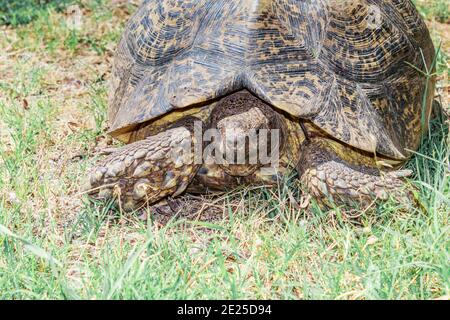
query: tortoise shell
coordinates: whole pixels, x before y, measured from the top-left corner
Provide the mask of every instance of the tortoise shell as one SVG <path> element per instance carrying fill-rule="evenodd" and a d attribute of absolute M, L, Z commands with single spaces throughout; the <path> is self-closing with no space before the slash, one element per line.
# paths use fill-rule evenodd
<path fill-rule="evenodd" d="M 433 63 L 435 52 L 428 30 L 411 1 L 407 0 L 201 0 L 146 0 L 129 21 L 117 49 L 113 72 L 113 95 L 109 113 L 112 136 L 119 136 L 134 130 L 139 124 L 160 118 L 174 111 L 199 106 L 241 89 L 246 89 L 275 108 L 286 112 L 297 118 L 310 121 L 334 138 L 359 149 L 380 154 L 396 159 L 405 159 L 409 154 L 405 149 L 416 149 L 420 141 L 422 114 L 428 115 L 433 96 L 434 83 L 426 85 L 426 78 L 411 66 L 424 70 Z M 426 112 L 422 113 L 424 93 L 428 98 L 425 104 Z"/>

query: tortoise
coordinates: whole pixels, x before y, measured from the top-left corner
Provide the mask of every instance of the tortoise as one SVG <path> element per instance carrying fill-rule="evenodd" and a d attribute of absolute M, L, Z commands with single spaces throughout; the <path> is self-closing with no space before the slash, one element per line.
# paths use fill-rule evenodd
<path fill-rule="evenodd" d="M 434 61 L 435 51 L 427 27 L 410 0 L 214 0 L 146 0 L 130 19 L 118 45 L 113 65 L 111 96 L 109 107 L 110 135 L 127 144 L 103 159 L 93 169 L 89 178 L 91 192 L 96 198 L 117 198 L 126 210 L 132 210 L 146 203 L 152 204 L 188 192 L 204 192 L 222 190 L 245 184 L 277 184 L 279 179 L 296 171 L 301 185 L 316 199 L 349 202 L 388 198 L 398 193 L 411 171 L 401 169 L 421 141 L 421 135 L 429 119 L 434 90 L 434 81 L 426 79 L 417 69 L 425 70 Z M 276 166 L 258 160 L 250 163 L 250 153 L 262 148 L 259 144 L 269 132 L 279 134 L 266 139 L 266 145 L 278 146 L 278 161 Z M 205 150 L 204 132 L 215 128 L 215 152 L 198 157 L 198 149 Z M 233 155 L 227 161 L 215 162 L 217 149 Z M 251 148 L 239 143 L 256 134 L 258 138 Z M 237 152 L 244 153 L 245 162 L 235 162 Z"/>

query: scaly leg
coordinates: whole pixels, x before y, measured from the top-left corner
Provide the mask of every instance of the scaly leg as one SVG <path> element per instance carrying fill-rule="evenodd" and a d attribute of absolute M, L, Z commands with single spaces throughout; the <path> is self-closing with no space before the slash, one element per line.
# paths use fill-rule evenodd
<path fill-rule="evenodd" d="M 161 133 L 147 137 L 146 139 L 135 142 L 120 148 L 115 152 L 101 161 L 92 171 L 90 177 L 90 194 L 99 198 L 118 198 L 124 210 L 129 211 L 137 208 L 145 203 L 152 204 L 168 196 L 175 197 L 184 191 L 197 172 L 200 165 L 194 163 L 194 146 L 196 142 L 193 132 L 193 119 L 189 119 L 190 122 L 182 123 Z"/>
<path fill-rule="evenodd" d="M 299 172 L 301 183 L 306 186 L 313 196 L 321 202 L 325 200 L 330 199 L 337 203 L 344 203 L 348 204 L 354 202 L 367 204 L 376 199 L 386 200 L 391 196 L 398 199 L 404 198 L 406 194 L 404 190 L 404 181 L 401 179 L 408 176 L 412 173 L 408 170 L 390 171 L 382 171 L 376 167 L 374 159 L 349 147 L 344 146 L 334 141 L 323 138 L 315 138 L 309 141 L 305 141 L 302 148 L 299 162 L 297 167 Z"/>

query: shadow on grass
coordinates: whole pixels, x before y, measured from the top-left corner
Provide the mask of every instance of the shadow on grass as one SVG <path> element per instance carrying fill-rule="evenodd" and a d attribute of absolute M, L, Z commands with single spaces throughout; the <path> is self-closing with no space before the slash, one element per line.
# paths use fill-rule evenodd
<path fill-rule="evenodd" d="M 450 149 L 448 144 L 449 136 L 449 115 L 445 113 L 440 102 L 435 100 L 433 104 L 432 118 L 430 121 L 428 129 L 422 140 L 422 142 L 419 148 L 408 162 L 406 167 L 413 170 L 415 174 L 413 179 L 432 185 L 444 179 L 445 173 L 450 169 L 448 164 Z"/>

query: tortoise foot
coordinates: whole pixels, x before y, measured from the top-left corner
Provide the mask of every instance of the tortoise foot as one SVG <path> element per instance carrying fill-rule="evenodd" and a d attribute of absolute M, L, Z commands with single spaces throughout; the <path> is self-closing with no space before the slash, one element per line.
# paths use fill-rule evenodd
<path fill-rule="evenodd" d="M 321 203 L 330 203 L 326 200 L 331 200 L 338 204 L 348 204 L 357 203 L 366 205 L 378 200 L 385 201 L 392 197 L 397 200 L 401 200 L 408 199 L 408 192 L 405 188 L 405 183 L 404 179 L 413 173 L 409 170 L 385 171 L 363 164 L 352 163 L 344 160 L 322 143 L 312 141 L 305 144 L 298 166 L 301 182 L 316 199 Z"/>
<path fill-rule="evenodd" d="M 89 179 L 90 185 L 89 192 L 91 196 L 102 199 L 114 198 L 118 200 L 121 207 L 126 211 L 130 211 L 147 204 L 152 204 L 168 196 L 176 196 L 183 192 L 198 170 L 199 165 L 194 164 L 193 137 L 190 131 L 185 127 L 177 127 L 120 148 L 104 159 L 91 171 Z"/>

